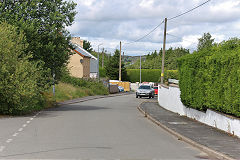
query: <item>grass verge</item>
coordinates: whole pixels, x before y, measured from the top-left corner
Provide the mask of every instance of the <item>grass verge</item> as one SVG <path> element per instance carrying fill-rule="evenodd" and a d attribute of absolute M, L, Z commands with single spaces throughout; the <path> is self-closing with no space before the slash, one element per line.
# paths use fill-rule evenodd
<path fill-rule="evenodd" d="M 90 88 L 75 86 L 74 85 L 67 83 L 59 82 L 55 87 L 55 98 L 53 97 L 52 88 L 46 93 L 45 94 L 46 100 L 47 98 L 46 108 L 48 108 L 54 106 L 54 103 L 52 102 L 62 102 L 68 100 L 84 97 L 88 96 L 101 95 L 107 95 L 108 93 L 107 89 L 104 90 L 101 88 L 94 87 L 96 88 L 90 87 Z"/>

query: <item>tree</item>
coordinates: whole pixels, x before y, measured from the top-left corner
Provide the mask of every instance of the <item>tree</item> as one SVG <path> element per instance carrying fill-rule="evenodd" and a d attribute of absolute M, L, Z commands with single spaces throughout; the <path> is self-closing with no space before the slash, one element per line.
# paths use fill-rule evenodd
<path fill-rule="evenodd" d="M 200 38 L 198 40 L 199 42 L 198 43 L 197 50 L 199 51 L 203 49 L 208 49 L 212 47 L 214 43 L 214 39 L 212 37 L 210 33 L 204 33 L 204 35 Z"/>
<path fill-rule="evenodd" d="M 109 78 L 114 80 L 118 80 L 119 76 L 119 62 L 120 54 L 119 50 L 116 49 L 114 55 L 111 57 L 110 58 L 105 67 L 106 73 Z M 127 74 L 126 69 L 124 63 L 121 64 L 122 69 L 121 70 L 122 80 L 127 80 Z"/>
<path fill-rule="evenodd" d="M 43 105 L 44 99 L 41 93 L 47 89 L 46 83 L 42 83 L 44 78 L 44 70 L 42 67 L 42 63 L 38 61 L 31 61 L 28 59 L 32 58 L 31 52 L 26 55 L 25 51 L 28 46 L 23 31 L 18 34 L 16 28 L 10 25 L 3 21 L 0 25 L 0 87 L 0 114 L 21 114 L 30 112 L 34 110 L 40 109 Z"/>
<path fill-rule="evenodd" d="M 90 53 L 94 50 L 93 49 L 90 42 L 85 40 L 83 42 L 83 48 Z"/>
<path fill-rule="evenodd" d="M 52 74 L 55 73 L 58 78 L 61 74 L 61 68 L 65 66 L 69 58 L 70 52 L 69 48 L 71 47 L 69 42 L 71 38 L 69 32 L 65 28 L 73 23 L 76 12 L 74 11 L 76 4 L 72 2 L 68 2 L 64 0 L 41 0 L 13 1 L 7 0 L 9 1 L 0 1 L 0 22 L 5 21 L 17 27 L 18 32 L 23 31 L 25 34 L 28 45 L 29 44 L 25 51 L 26 54 L 32 52 L 33 57 L 31 59 L 35 61 L 40 60 L 44 62 L 44 69 L 51 69 Z"/>

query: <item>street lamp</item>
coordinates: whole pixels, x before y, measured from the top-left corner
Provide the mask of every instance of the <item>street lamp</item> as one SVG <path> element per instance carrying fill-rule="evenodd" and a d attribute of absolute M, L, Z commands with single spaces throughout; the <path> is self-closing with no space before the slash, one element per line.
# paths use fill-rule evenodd
<path fill-rule="evenodd" d="M 98 71 L 97 75 L 98 81 L 100 80 L 99 67 L 99 46 L 100 46 L 104 43 L 102 43 L 98 45 L 98 56 L 97 65 Z"/>

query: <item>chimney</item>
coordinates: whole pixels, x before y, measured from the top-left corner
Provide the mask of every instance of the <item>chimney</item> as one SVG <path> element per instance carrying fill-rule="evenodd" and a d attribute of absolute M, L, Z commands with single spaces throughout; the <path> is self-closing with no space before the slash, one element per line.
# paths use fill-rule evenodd
<path fill-rule="evenodd" d="M 80 37 L 72 37 L 72 38 L 71 42 L 76 44 L 82 47 L 83 49 L 83 40 L 80 39 Z"/>

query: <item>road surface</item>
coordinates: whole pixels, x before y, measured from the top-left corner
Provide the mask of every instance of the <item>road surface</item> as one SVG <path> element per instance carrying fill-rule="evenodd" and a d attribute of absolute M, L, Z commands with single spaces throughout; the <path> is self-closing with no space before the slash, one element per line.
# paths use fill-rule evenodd
<path fill-rule="evenodd" d="M 0 159 L 200 159 L 208 156 L 199 150 L 179 140 L 168 133 L 145 118 L 136 108 L 141 102 L 148 99 L 136 99 L 134 94 L 128 95 L 98 99 L 69 105 L 65 105 L 60 107 L 43 111 L 37 115 L 13 118 L 0 118 Z"/>

